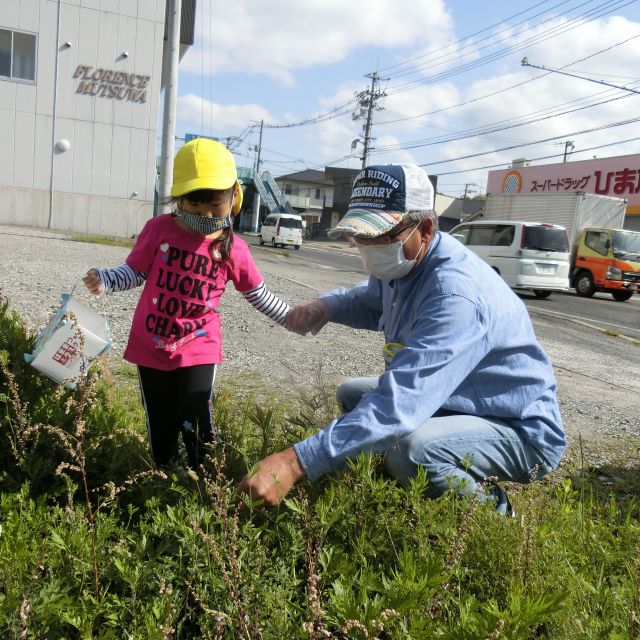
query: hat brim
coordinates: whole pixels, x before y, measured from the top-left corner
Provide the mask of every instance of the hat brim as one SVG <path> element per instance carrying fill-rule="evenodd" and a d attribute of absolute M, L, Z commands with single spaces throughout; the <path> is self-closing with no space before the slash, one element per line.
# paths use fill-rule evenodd
<path fill-rule="evenodd" d="M 328 231 L 328 236 L 334 239 L 347 236 L 351 237 L 374 238 L 382 235 L 388 232 L 399 224 L 406 214 L 401 212 L 393 211 L 381 211 L 366 209 L 358 209 L 354 208 L 349 210 L 336 226 Z"/>
<path fill-rule="evenodd" d="M 214 190 L 223 190 L 231 188 L 236 184 L 237 180 L 236 176 L 227 176 L 201 177 L 190 180 L 175 183 L 172 185 L 171 194 L 172 197 L 178 197 L 194 191 L 203 189 Z"/>

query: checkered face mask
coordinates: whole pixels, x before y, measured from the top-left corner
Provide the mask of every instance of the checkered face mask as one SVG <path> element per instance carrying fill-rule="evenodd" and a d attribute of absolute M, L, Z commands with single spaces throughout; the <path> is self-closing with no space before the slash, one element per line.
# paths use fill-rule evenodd
<path fill-rule="evenodd" d="M 232 226 L 233 221 L 230 215 L 222 217 L 206 217 L 188 212 L 183 209 L 178 207 L 176 213 L 180 218 L 190 229 L 199 234 L 205 236 L 212 234 L 218 231 L 226 229 Z"/>

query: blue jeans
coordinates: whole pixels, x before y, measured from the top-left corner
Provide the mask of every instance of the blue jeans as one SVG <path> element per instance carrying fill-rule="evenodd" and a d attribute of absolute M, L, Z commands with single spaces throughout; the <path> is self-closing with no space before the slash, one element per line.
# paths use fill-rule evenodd
<path fill-rule="evenodd" d="M 536 449 L 520 438 L 516 431 L 506 422 L 495 418 L 452 414 L 448 412 L 438 412 L 420 427 L 402 438 L 391 448 L 385 452 L 385 465 L 389 473 L 402 485 L 406 486 L 420 466 L 426 470 L 428 481 L 427 495 L 435 498 L 451 488 L 460 493 L 477 493 L 480 497 L 486 479 L 526 483 L 546 475 L 552 468 Z M 364 394 L 378 386 L 377 378 L 352 378 L 341 384 L 337 391 L 337 401 L 346 413 L 354 408 Z M 499 491 L 490 493 L 496 498 Z"/>

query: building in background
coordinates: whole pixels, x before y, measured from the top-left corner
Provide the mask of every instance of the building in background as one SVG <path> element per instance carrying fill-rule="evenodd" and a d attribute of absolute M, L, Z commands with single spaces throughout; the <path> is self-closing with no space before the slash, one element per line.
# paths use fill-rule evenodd
<path fill-rule="evenodd" d="M 595 194 L 612 196 L 627 199 L 626 215 L 624 225 L 625 229 L 640 231 L 640 154 L 532 166 L 527 166 L 522 160 L 514 161 L 514 166 L 506 170 L 497 170 L 488 172 L 487 193 L 515 193 L 579 191 Z"/>
<path fill-rule="evenodd" d="M 435 194 L 435 209 L 439 219 L 439 228 L 443 231 L 448 232 L 460 223 L 460 221 L 475 214 L 483 208 L 485 202 L 484 198 L 458 198 L 438 193 Z"/>
<path fill-rule="evenodd" d="M 0 222 L 86 233 L 127 237 L 136 235 L 153 212 L 157 176 L 156 159 L 158 116 L 164 69 L 166 0 L 1 0 L 0 23 Z M 181 55 L 193 43 L 195 0 L 182 0 Z"/>
<path fill-rule="evenodd" d="M 298 172 L 281 176 L 275 179 L 280 189 L 295 211 L 302 216 L 306 223 L 306 227 L 311 233 L 320 223 L 327 195 L 331 200 L 333 186 L 332 182 L 326 178 L 324 171 L 312 170 L 304 170 Z"/>

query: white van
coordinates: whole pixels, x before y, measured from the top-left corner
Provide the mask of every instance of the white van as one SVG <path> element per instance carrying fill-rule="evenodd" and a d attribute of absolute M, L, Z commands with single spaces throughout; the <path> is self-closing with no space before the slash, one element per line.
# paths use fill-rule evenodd
<path fill-rule="evenodd" d="M 278 213 L 274 213 L 267 216 L 261 227 L 260 244 L 270 243 L 273 247 L 280 246 L 284 247 L 289 246 L 294 246 L 295 250 L 299 250 L 302 243 L 303 222 L 301 216 L 293 214 Z"/>
<path fill-rule="evenodd" d="M 488 220 L 484 221 L 480 220 L 460 224 L 450 231 L 450 235 L 457 239 L 488 263 L 506 282 L 512 288 L 518 290 L 530 290 L 539 298 L 547 298 L 552 291 L 564 291 L 569 289 L 570 258 L 568 236 L 565 228 L 558 225 L 543 223 Z"/>

